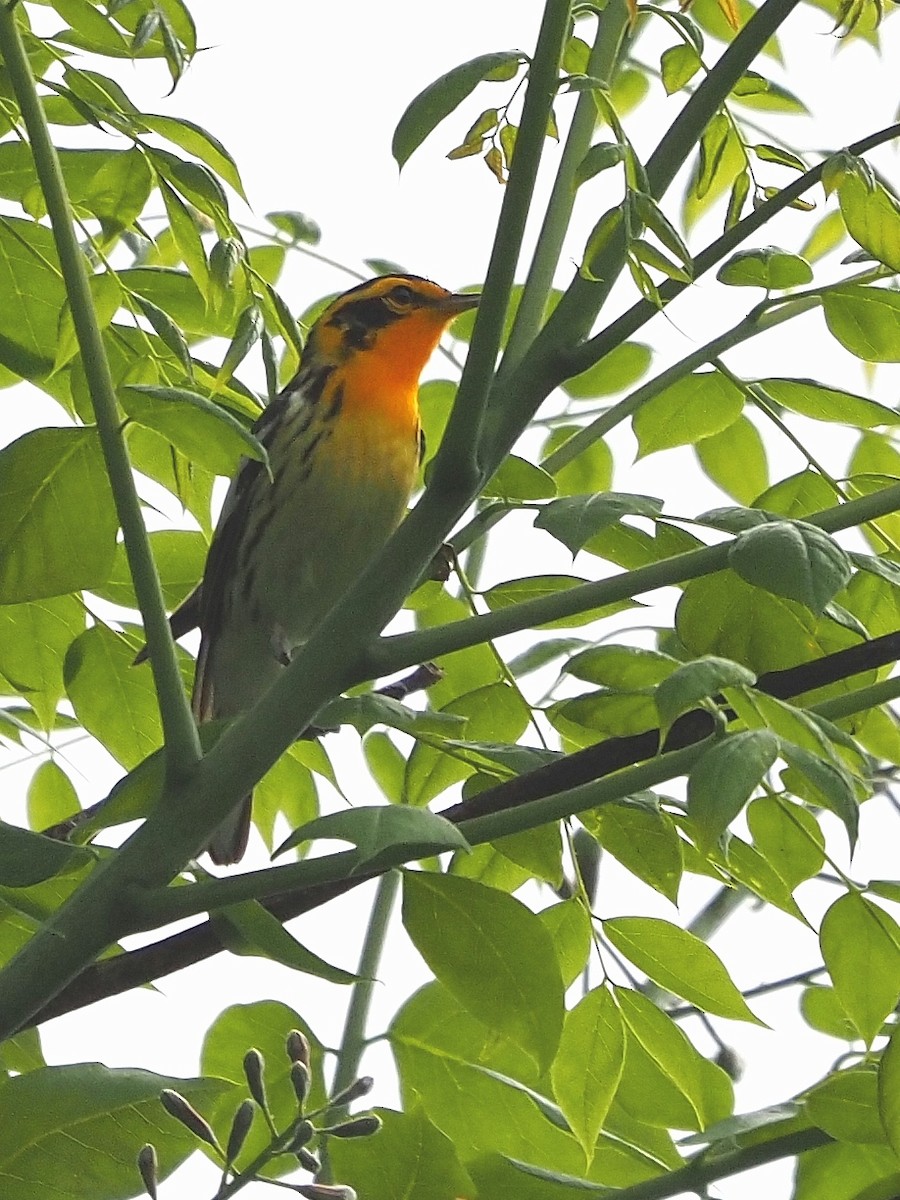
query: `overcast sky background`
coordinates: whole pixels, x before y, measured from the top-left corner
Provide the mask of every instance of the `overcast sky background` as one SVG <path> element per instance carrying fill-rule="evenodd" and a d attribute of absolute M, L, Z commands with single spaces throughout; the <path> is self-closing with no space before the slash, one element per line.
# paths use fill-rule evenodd
<path fill-rule="evenodd" d="M 537 0 L 458 0 L 451 6 L 404 0 L 344 0 L 340 5 L 264 0 L 252 6 L 231 0 L 194 0 L 191 6 L 204 50 L 169 99 L 167 75 L 154 65 L 120 66 L 118 76 L 139 106 L 196 120 L 224 141 L 240 167 L 254 212 L 243 214 L 252 226 L 271 209 L 300 209 L 323 227 L 322 252 L 359 270 L 365 257 L 383 256 L 454 289 L 483 279 L 502 191 L 478 159 L 449 164 L 444 157 L 481 109 L 506 98 L 506 85 L 485 86 L 416 153 L 400 176 L 390 154 L 390 138 L 401 111 L 422 87 L 452 66 L 482 52 L 517 47 L 532 51 L 542 6 Z M 222 956 L 146 989 L 48 1024 L 44 1047 L 51 1063 L 85 1059 L 185 1075 L 194 1073 L 203 1032 L 225 1003 L 277 997 L 299 1009 L 328 1045 L 339 1041 L 343 995 L 332 987 L 261 960 Z M 884 59 L 863 44 L 841 45 L 830 33 L 830 18 L 809 7 L 792 16 L 785 39 L 790 71 L 765 68 L 809 102 L 818 119 L 793 118 L 789 127 L 796 146 L 836 148 L 890 122 L 896 102 L 898 32 L 888 24 Z M 824 1073 L 842 1048 L 788 1017 L 796 1005 L 779 1000 L 760 1001 L 755 1009 L 778 1025 L 778 1033 L 721 1022 L 721 1027 L 751 1062 L 747 1083 L 739 1086 L 739 1110 L 780 1101 Z M 814 935 L 782 915 L 746 913 L 735 919 L 717 946 L 744 947 L 744 960 L 725 952 L 739 985 L 747 986 L 810 966 L 819 958 Z M 728 360 L 747 372 L 764 348 L 767 372 L 813 375 L 862 390 L 868 387 L 858 363 L 833 349 L 815 315 L 780 338 L 773 336 Z M 710 280 L 703 280 L 669 317 L 656 318 L 649 336 L 663 350 L 655 370 L 707 340 L 759 297 L 737 289 L 725 293 Z M 724 500 L 713 489 L 684 492 L 689 451 L 656 456 L 632 468 L 633 443 L 626 432 L 617 438 L 617 488 L 665 496 L 670 511 L 692 513 Z M 293 926 L 305 945 L 352 969 L 367 910 L 360 890 Z M 398 929 L 384 963 L 371 1030 L 382 1029 L 404 994 L 427 976 Z M 280 289 L 296 313 L 321 294 L 348 286 L 349 277 L 301 255 L 291 256 Z M 600 913 L 638 912 L 680 919 L 668 905 L 607 861 Z M 558 282 L 566 284 L 592 222 L 615 198 L 605 181 L 586 193 Z M 99 752 L 72 751 L 76 783 L 86 802 L 102 796 L 117 772 Z M 723 1184 L 716 1191 L 730 1200 L 747 1200 L 765 1186 L 786 1195 L 785 1170 L 778 1168 Z M 864 812 L 862 848 L 854 865 L 855 878 L 893 875 L 897 867 L 866 832 L 870 817 Z M 165 1200 L 208 1194 L 208 1167 L 194 1160 L 161 1189 Z M 628 123 L 639 152 L 651 150 L 666 117 L 681 102 L 674 98 Z M 388 1057 L 376 1049 L 365 1069 L 378 1078 L 374 1103 L 392 1103 L 395 1093 Z M 791 212 L 759 240 L 799 247 L 807 219 Z M 897 368 L 879 370 L 871 392 L 890 405 L 897 403 Z M 815 920 L 836 893 L 820 888 L 799 891 L 801 903 Z M 822 451 L 839 474 L 847 443 L 817 434 Z M 358 775 L 342 773 L 352 799 L 369 804 L 375 799 Z M 686 880 L 681 919 L 688 919 L 700 902 L 702 887 Z M 31 767 L 4 771 L 9 792 L 23 791 Z M 572 563 L 547 541 L 547 569 L 569 570 Z M 60 423 L 60 410 L 37 402 L 38 423 Z M 583 555 L 575 565 L 581 574 L 602 572 L 604 565 Z M 520 573 L 509 558 L 501 558 L 490 579 Z M 551 146 L 539 195 L 545 196 L 557 155 Z M 877 160 L 897 183 L 896 159 L 890 151 Z M 716 236 L 718 225 L 702 225 L 698 246 Z M 260 1186 L 247 1189 L 248 1200 L 270 1194 Z M 24 430 L 11 423 L 3 432 L 6 441 Z M 562 123 L 572 108 L 565 99 L 558 112 Z M 115 73 L 108 59 L 99 69 Z"/>

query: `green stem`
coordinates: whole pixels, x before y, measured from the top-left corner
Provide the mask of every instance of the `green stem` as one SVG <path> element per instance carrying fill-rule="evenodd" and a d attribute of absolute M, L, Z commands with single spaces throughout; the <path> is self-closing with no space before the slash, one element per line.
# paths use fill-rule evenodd
<path fill-rule="evenodd" d="M 596 121 L 596 108 L 591 92 L 586 90 L 580 93 L 560 161 L 556 177 L 500 369 L 500 376 L 517 364 L 539 331 L 576 199 L 576 172 L 590 145 Z M 611 79 L 629 21 L 629 14 L 625 0 L 612 0 L 598 17 L 597 30 L 587 68 L 588 76 L 605 80 Z"/>
<path fill-rule="evenodd" d="M 196 727 L 188 705 L 167 620 L 165 606 L 120 425 L 115 389 L 93 304 L 84 259 L 74 233 L 73 216 L 56 150 L 52 141 L 12 7 L 0 4 L 0 50 L 30 139 L 37 175 L 44 195 L 68 297 L 103 452 L 148 643 L 164 732 L 167 768 L 171 778 L 187 772 L 199 760 L 201 753 Z"/>
<path fill-rule="evenodd" d="M 438 453 L 432 465 L 430 488 L 451 497 L 476 491 L 483 477 L 479 454 L 480 433 L 503 334 L 503 329 L 549 120 L 558 83 L 559 68 L 569 24 L 571 0 L 547 0 L 531 67 L 514 157 L 504 194 L 497 230 L 470 348 L 451 415 Z"/>
<path fill-rule="evenodd" d="M 860 689 L 827 699 L 811 707 L 811 711 L 833 722 L 879 706 L 900 698 L 900 676 L 895 676 Z"/>
<path fill-rule="evenodd" d="M 339 1049 L 331 1095 L 335 1095 L 355 1081 L 359 1074 L 361 1059 L 366 1046 L 366 1030 L 372 997 L 401 877 L 398 871 L 392 870 L 380 877 L 359 961 L 357 973 L 359 977 L 354 985 Z"/>
<path fill-rule="evenodd" d="M 566 591 L 528 601 L 447 625 L 384 637 L 369 653 L 366 678 L 392 673 L 411 665 L 503 636 L 634 597 L 661 587 L 677 585 L 727 567 L 732 540 L 713 546 L 689 551 L 611 578 L 574 587 Z M 829 532 L 844 530 L 896 511 L 900 506 L 900 483 L 874 493 L 805 517 L 807 521 Z"/>
<path fill-rule="evenodd" d="M 790 301 L 772 310 L 766 301 L 757 306 L 737 325 L 693 352 L 639 388 L 575 434 L 541 463 L 542 468 L 552 474 L 560 470 L 597 441 L 676 381 L 728 350 L 777 325 L 817 306 L 819 302 L 816 298 L 810 297 L 795 305 Z"/>

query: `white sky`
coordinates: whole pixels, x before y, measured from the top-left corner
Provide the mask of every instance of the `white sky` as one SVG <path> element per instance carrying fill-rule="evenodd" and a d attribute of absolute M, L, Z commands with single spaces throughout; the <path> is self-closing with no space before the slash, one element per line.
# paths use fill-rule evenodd
<path fill-rule="evenodd" d="M 477 159 L 451 165 L 444 158 L 480 110 L 506 95 L 503 85 L 483 89 L 430 138 L 399 176 L 389 152 L 393 126 L 409 99 L 444 70 L 481 52 L 512 47 L 532 50 L 542 5 L 536 0 L 458 0 L 451 6 L 404 0 L 344 0 L 339 5 L 267 0 L 251 5 L 230 0 L 193 0 L 203 52 L 170 100 L 165 74 L 153 66 L 123 67 L 120 78 L 138 105 L 194 119 L 223 140 L 238 162 L 255 212 L 299 208 L 319 222 L 325 235 L 320 250 L 359 269 L 363 257 L 387 257 L 453 288 L 482 280 L 502 191 Z M 203 1031 L 225 1003 L 277 997 L 298 1008 L 328 1044 L 340 1038 L 340 1000 L 334 988 L 259 960 L 222 957 L 162 981 L 158 991 L 145 990 L 51 1023 L 45 1030 L 45 1050 L 51 1063 L 81 1058 L 187 1075 L 194 1073 Z M 805 10 L 792 19 L 795 70 L 784 81 L 825 115 L 817 130 L 800 117 L 790 127 L 799 146 L 838 146 L 892 120 L 891 68 L 865 46 L 849 45 L 836 55 L 828 18 L 817 10 Z M 800 1043 L 792 1005 L 767 1000 L 755 1006 L 778 1032 L 726 1026 L 750 1064 L 747 1083 L 739 1089 L 739 1108 L 747 1109 L 782 1100 L 826 1071 L 842 1047 L 807 1031 Z M 813 934 L 783 916 L 745 912 L 732 921 L 719 943 L 742 986 L 811 966 L 819 958 Z M 708 279 L 672 318 L 655 320 L 653 334 L 675 358 L 687 353 L 749 304 L 746 292 L 726 295 Z M 692 513 L 721 500 L 713 491 L 684 495 L 686 455 L 657 456 L 630 469 L 633 446 L 626 434 L 615 443 L 622 456 L 616 487 L 665 496 L 672 511 Z M 294 926 L 302 941 L 339 964 L 354 967 L 369 887 Z M 797 333 L 765 343 L 776 371 L 814 375 L 827 363 L 828 379 L 863 388 L 860 365 L 822 345 L 815 316 Z M 382 1029 L 403 995 L 426 976 L 399 929 L 384 962 L 371 1030 Z M 673 910 L 606 861 L 601 912 L 649 912 L 679 920 Z M 297 255 L 284 276 L 280 289 L 297 313 L 321 293 L 345 287 L 345 277 Z M 161 1189 L 165 1200 L 208 1194 L 208 1167 L 195 1159 Z M 755 1197 L 762 1185 L 786 1195 L 783 1169 L 721 1184 L 716 1193 L 731 1200 Z M 94 756 L 79 760 L 91 778 L 75 782 L 87 799 L 96 799 L 116 775 Z M 632 127 L 639 150 L 650 149 L 675 99 Z M 581 212 L 569 254 L 577 258 L 586 230 L 610 200 L 598 191 Z M 393 1085 L 385 1054 L 376 1052 L 365 1068 L 379 1079 L 374 1103 L 393 1101 Z M 865 812 L 863 848 L 855 864 L 855 877 L 889 876 L 896 867 L 868 856 Z M 760 240 L 800 245 L 801 217 L 792 212 Z M 897 370 L 879 372 L 878 394 L 887 404 L 896 402 Z M 800 890 L 811 917 L 817 917 L 835 893 Z M 691 881 L 685 885 L 682 915 L 687 920 L 698 904 L 702 889 Z M 733 358 L 735 369 L 752 370 L 756 349 Z M 349 776 L 353 799 L 371 801 L 361 781 Z M 582 556 L 575 568 L 587 574 L 602 568 Z M 28 771 L 7 772 L 8 785 L 24 784 Z M 548 551 L 557 570 L 571 566 L 556 550 Z M 839 465 L 844 449 L 826 441 L 825 447 Z M 248 1200 L 270 1194 L 260 1186 L 247 1189 Z M 891 60 L 896 80 L 897 36 L 893 29 Z M 496 577 L 517 573 L 514 565 L 501 563 Z M 882 156 L 883 170 L 895 172 L 893 157 Z M 728 947 L 748 947 L 740 962 Z M 58 412 L 47 409 L 46 422 L 58 421 Z"/>

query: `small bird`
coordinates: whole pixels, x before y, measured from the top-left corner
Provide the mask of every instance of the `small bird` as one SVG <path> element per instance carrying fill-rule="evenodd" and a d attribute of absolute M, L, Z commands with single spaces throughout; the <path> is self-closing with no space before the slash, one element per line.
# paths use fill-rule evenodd
<path fill-rule="evenodd" d="M 245 458 L 232 482 L 210 546 L 201 583 L 169 619 L 176 638 L 198 626 L 202 632 L 191 703 L 198 722 L 237 716 L 254 704 L 393 532 L 406 511 L 424 449 L 417 398 L 419 376 L 446 327 L 456 316 L 478 305 L 478 295 L 453 293 L 417 275 L 385 275 L 356 286 L 334 300 L 310 329 L 297 374 L 259 418 L 253 430 L 268 452 L 270 466 Z M 216 865 L 239 862 L 248 842 L 252 797 L 247 795 L 214 833 L 207 850 Z"/>

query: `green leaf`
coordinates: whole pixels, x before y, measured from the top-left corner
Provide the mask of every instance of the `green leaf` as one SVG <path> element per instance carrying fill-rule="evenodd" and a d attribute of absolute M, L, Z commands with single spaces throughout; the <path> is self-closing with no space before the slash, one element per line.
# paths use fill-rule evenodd
<path fill-rule="evenodd" d="M 490 610 L 495 611 L 534 599 L 555 595 L 589 581 L 582 578 L 565 575 L 538 575 L 503 582 L 481 593 Z M 572 615 L 546 621 L 541 624 L 541 629 L 566 628 L 581 625 L 631 606 L 629 602 L 592 608 Z"/>
<path fill-rule="evenodd" d="M 586 968 L 592 945 L 592 931 L 590 918 L 584 906 L 579 899 L 573 897 L 541 910 L 538 915 L 551 937 L 555 948 L 564 985 L 568 987 Z"/>
<path fill-rule="evenodd" d="M 246 196 L 236 163 L 220 141 L 202 127 L 184 118 L 142 113 L 140 119 L 144 125 L 202 161 L 227 183 L 246 201 Z"/>
<path fill-rule="evenodd" d="M 841 211 L 848 233 L 866 251 L 894 272 L 900 271 L 900 205 L 895 197 L 864 168 L 864 172 L 851 170 L 845 172 L 837 189 Z"/>
<path fill-rule="evenodd" d="M 881 287 L 849 284 L 841 288 L 825 290 L 822 297 L 824 314 L 830 332 L 851 353 L 868 362 L 900 362 L 900 340 L 897 336 L 897 329 L 900 318 L 900 294 Z"/>
<path fill-rule="evenodd" d="M 755 681 L 754 674 L 738 663 L 714 656 L 706 656 L 680 666 L 659 683 L 654 696 L 662 727 L 667 730 L 680 714 L 694 707 L 703 700 L 714 698 L 725 686 L 752 685 Z"/>
<path fill-rule="evenodd" d="M 35 222 L 11 217 L 1 217 L 0 222 L 0 364 L 23 378 L 35 380 L 44 376 L 53 368 L 55 342 L 60 312 L 66 299 L 52 233 L 48 228 Z"/>
<path fill-rule="evenodd" d="M 150 542 L 160 579 L 167 610 L 173 611 L 196 586 L 202 575 L 209 543 L 200 531 L 170 529 L 153 531 L 149 534 Z M 96 594 L 113 603 L 134 609 L 138 607 L 124 543 L 117 543 L 112 568 L 103 586 L 92 589 Z"/>
<path fill-rule="evenodd" d="M 31 828 L 40 830 L 45 829 L 71 816 L 80 809 L 78 797 L 70 778 L 54 760 L 46 760 L 38 766 L 28 786 L 27 799 L 28 820 Z"/>
<path fill-rule="evenodd" d="M 622 866 L 673 903 L 677 902 L 678 891 L 683 872 L 682 842 L 673 819 L 660 809 L 655 798 L 632 797 L 579 814 L 579 819 L 598 841 Z"/>
<path fill-rule="evenodd" d="M 782 797 L 760 796 L 748 806 L 747 821 L 755 846 L 791 891 L 801 882 L 813 877 L 821 870 L 824 863 L 824 837 L 816 819 L 809 810 Z"/>
<path fill-rule="evenodd" d="M 474 1195 L 473 1184 L 459 1158 L 453 1143 L 436 1125 L 429 1121 L 422 1108 L 417 1105 L 402 1113 L 380 1108 L 374 1111 L 383 1123 L 376 1138 L 329 1138 L 329 1164 L 341 1186 L 350 1186 L 369 1200 L 396 1200 L 399 1196 L 411 1200 L 453 1200 Z"/>
<path fill-rule="evenodd" d="M 737 386 L 717 371 L 691 374 L 678 380 L 639 408 L 633 418 L 633 429 L 639 445 L 639 458 L 663 449 L 693 443 L 728 428 L 740 415 L 744 404 L 744 394 Z"/>
<path fill-rule="evenodd" d="M 575 188 L 602 172 L 620 164 L 624 158 L 624 149 L 619 143 L 611 142 L 600 142 L 590 147 L 576 170 L 573 183 Z"/>
<path fill-rule="evenodd" d="M 347 985 L 359 981 L 353 973 L 335 966 L 310 951 L 294 938 L 284 925 L 256 900 L 225 906 L 213 915 L 213 925 L 225 948 L 231 953 L 245 956 L 265 958 L 300 972 L 337 984 Z"/>
<path fill-rule="evenodd" d="M 801 1012 L 807 1024 L 814 1030 L 847 1042 L 855 1041 L 857 1037 L 856 1029 L 847 1016 L 833 987 L 827 986 L 810 986 L 803 991 L 800 1003 Z"/>
<path fill-rule="evenodd" d="M 625 1032 L 621 1014 L 613 997 L 606 987 L 600 986 L 587 993 L 566 1016 L 557 1054 L 553 1062 L 551 1076 L 555 1096 L 569 1124 L 579 1141 L 589 1162 L 607 1116 L 622 1073 L 625 1048 Z"/>
<path fill-rule="evenodd" d="M 71 202 L 78 213 L 98 218 L 106 231 L 130 227 L 143 210 L 151 190 L 152 177 L 144 156 L 139 150 L 116 151 L 112 150 L 58 149 L 58 155 Z M 46 203 L 37 182 L 31 147 L 19 141 L 0 144 L 0 196 L 18 202 L 35 220 L 46 216 Z"/>
<path fill-rule="evenodd" d="M 103 583 L 112 565 L 118 523 L 97 433 L 94 428 L 43 428 L 27 433 L 0 451 L 0 475 L 3 479 L 0 512 L 0 603 L 16 603 L 59 595 Z"/>
<path fill-rule="evenodd" d="M 297 829 L 279 846 L 273 857 L 306 841 L 323 838 L 350 842 L 359 849 L 359 858 L 356 869 L 373 869 L 381 863 L 396 865 L 397 851 L 402 851 L 404 859 L 418 859 L 441 853 L 447 850 L 468 850 L 470 845 L 454 825 L 428 810 L 392 805 L 380 805 L 339 811 L 316 818 Z"/>
<path fill-rule="evenodd" d="M 625 515 L 638 515 L 654 517 L 662 511 L 662 501 L 653 497 L 608 492 L 600 495 L 593 494 L 569 496 L 551 502 L 542 507 L 535 519 L 535 527 L 545 530 L 562 543 L 574 554 L 583 547 L 588 540 L 601 530 L 617 522 Z"/>
<path fill-rule="evenodd" d="M 868 1066 L 835 1072 L 805 1095 L 804 1111 L 812 1123 L 839 1141 L 882 1144 L 885 1139 L 885 1129 L 881 1122 L 878 1103 L 878 1078 L 875 1070 Z"/>
<path fill-rule="evenodd" d="M 236 329 L 216 376 L 216 384 L 217 388 L 231 379 L 236 369 L 259 339 L 264 329 L 264 320 L 261 312 L 255 304 L 251 304 L 240 313 Z"/>
<path fill-rule="evenodd" d="M 626 1025 L 627 1039 L 625 1067 L 617 1101 L 636 1117 L 653 1125 L 670 1125 L 684 1129 L 701 1130 L 731 1114 L 734 1101 L 732 1084 L 725 1072 L 700 1054 L 674 1020 L 661 1011 L 649 998 L 634 990 L 617 987 L 614 992 Z"/>
<path fill-rule="evenodd" d="M 884 1020 L 895 1007 L 900 990 L 900 928 L 886 912 L 866 897 L 850 892 L 833 903 L 823 918 L 819 935 L 822 954 L 842 1006 L 865 1042 L 869 1045 L 880 1032 Z"/>
<path fill-rule="evenodd" d="M 161 1179 L 166 1177 L 198 1147 L 196 1138 L 164 1112 L 158 1096 L 165 1087 L 176 1090 L 205 1115 L 236 1105 L 242 1094 L 240 1087 L 222 1079 L 184 1079 L 167 1077 L 135 1069 L 109 1069 L 96 1063 L 41 1068 L 5 1080 L 0 1088 L 7 1117 L 0 1132 L 0 1186 L 5 1200 L 34 1200 L 35 1196 L 70 1195 L 74 1178 L 95 1197 L 123 1197 L 135 1194 L 137 1173 L 133 1153 L 98 1153 L 98 1147 L 131 1146 L 136 1150 L 149 1139 L 158 1147 Z"/>
<path fill-rule="evenodd" d="M 619 691 L 632 691 L 653 687 L 669 676 L 679 665 L 677 659 L 649 648 L 608 644 L 591 647 L 573 656 L 564 666 L 564 672 L 584 681 Z"/>
<path fill-rule="evenodd" d="M 605 441 L 597 439 L 581 452 L 570 462 L 552 472 L 559 496 L 566 496 L 609 491 L 612 485 L 613 471 L 613 456 Z M 545 459 L 577 433 L 581 427 L 572 425 L 557 426 L 548 437 L 541 452 Z"/>
<path fill-rule="evenodd" d="M 667 95 L 671 95 L 678 91 L 688 83 L 700 69 L 702 64 L 697 50 L 691 45 L 680 43 L 665 50 L 662 55 L 660 65 L 662 81 Z"/>
<path fill-rule="evenodd" d="M 70 643 L 85 627 L 84 608 L 75 596 L 60 596 L 23 604 L 0 605 L 0 676 L 31 704 L 43 727 L 48 730 L 53 728 L 57 703 L 63 692 L 63 661 Z"/>
<path fill-rule="evenodd" d="M 727 494 L 742 504 L 751 504 L 767 487 L 769 482 L 767 452 L 759 431 L 749 418 L 743 415 L 719 433 L 702 439 L 694 446 L 697 457 L 706 475 Z"/>
<path fill-rule="evenodd" d="M 142 667 L 132 666 L 136 647 L 103 625 L 95 625 L 76 638 L 69 649 L 65 662 L 65 680 L 68 695 L 79 721 L 87 731 L 97 738 L 117 761 L 130 770 L 161 745 L 162 735 L 157 698 L 151 672 L 146 664 Z"/>
<path fill-rule="evenodd" d="M 823 385 L 815 380 L 774 378 L 757 381 L 765 392 L 785 408 L 817 420 L 840 423 L 857 428 L 869 428 L 900 423 L 900 415 L 893 409 L 861 396 Z"/>
<path fill-rule="evenodd" d="M 286 1038 L 295 1029 L 305 1035 L 311 1046 L 311 1086 L 307 1104 L 311 1110 L 323 1105 L 326 1099 L 323 1071 L 323 1050 L 321 1044 L 302 1017 L 286 1004 L 271 999 L 245 1004 L 232 1005 L 219 1014 L 206 1032 L 201 1050 L 201 1069 L 204 1075 L 234 1082 L 237 1098 L 230 1108 L 223 1107 L 214 1114 L 211 1122 L 221 1145 L 226 1144 L 237 1100 L 246 1097 L 247 1087 L 242 1061 L 249 1047 L 258 1050 L 264 1061 L 263 1079 L 269 1108 L 274 1122 L 279 1129 L 285 1129 L 297 1117 L 297 1101 L 290 1077 L 291 1064 L 285 1048 Z M 236 1163 L 238 1171 L 245 1168 L 270 1144 L 271 1134 L 264 1121 L 256 1119 Z"/>
<path fill-rule="evenodd" d="M 502 71 L 523 61 L 520 51 L 504 51 L 481 55 L 454 68 L 429 85 L 413 99 L 400 118 L 392 139 L 392 154 L 401 169 L 413 153 L 444 118 L 454 111 L 482 80 L 498 69 Z"/>
<path fill-rule="evenodd" d="M 829 761 L 818 754 L 785 741 L 781 747 L 781 753 L 788 764 L 804 776 L 812 794 L 803 797 L 828 809 L 837 815 L 846 828 L 852 851 L 855 847 L 858 834 L 859 808 L 851 777 L 838 760 Z"/>
<path fill-rule="evenodd" d="M 751 1011 L 717 955 L 697 937 L 669 922 L 657 918 L 621 917 L 603 922 L 604 933 L 618 950 L 653 981 L 709 1014 L 763 1024 Z"/>
<path fill-rule="evenodd" d="M 807 261 L 797 254 L 770 246 L 737 252 L 718 270 L 716 278 L 724 284 L 742 287 L 762 287 L 768 291 L 800 286 L 811 282 L 813 278 L 812 269 Z"/>
<path fill-rule="evenodd" d="M 846 229 L 840 211 L 834 211 L 825 214 L 811 229 L 800 250 L 801 255 L 811 262 L 817 262 L 842 244 L 846 238 Z"/>
<path fill-rule="evenodd" d="M 553 477 L 539 467 L 518 456 L 509 454 L 498 469 L 482 490 L 484 497 L 499 497 L 504 499 L 529 501 L 555 496 L 557 488 Z"/>
<path fill-rule="evenodd" d="M 688 813 L 697 830 L 700 850 L 710 850 L 744 806 L 778 755 L 778 740 L 768 730 L 751 730 L 726 736 L 704 753 L 691 770 L 688 782 Z"/>
<path fill-rule="evenodd" d="M 515 1042 L 545 1070 L 556 1054 L 563 1023 L 563 987 L 551 938 L 539 918 L 512 896 L 464 879 L 446 875 L 406 872 L 404 876 L 403 917 L 404 927 L 431 970 L 476 1018 Z M 528 963 L 528 971 L 521 970 L 523 961 Z"/>
<path fill-rule="evenodd" d="M 130 383 L 122 390 L 121 403 L 130 418 L 162 435 L 188 457 L 218 475 L 233 475 L 244 456 L 266 463 L 268 457 L 265 448 L 243 423 L 222 406 L 195 392 L 182 388 Z"/>
<path fill-rule="evenodd" d="M 561 385 L 563 391 L 573 399 L 588 400 L 611 395 L 627 390 L 646 374 L 652 360 L 652 350 L 647 344 L 636 342 L 623 342 L 585 371 L 564 381 Z"/>
<path fill-rule="evenodd" d="M 848 582 L 852 574 L 850 562 L 845 551 L 825 532 L 804 522 L 777 521 L 761 525 L 739 534 L 729 550 L 729 565 L 747 582 L 801 603 L 818 615 Z"/>
<path fill-rule="evenodd" d="M 505 683 L 493 683 L 457 697 L 444 706 L 440 712 L 466 719 L 466 736 L 473 741 L 484 740 L 516 742 L 527 726 L 529 713 L 519 694 Z M 474 769 L 453 746 L 445 750 L 419 741 L 409 756 L 404 782 L 403 803 L 421 808 L 455 783 L 473 773 Z"/>
<path fill-rule="evenodd" d="M 882 1055 L 878 1068 L 877 1095 L 878 1108 L 884 1133 L 895 1154 L 900 1153 L 900 1040 L 895 1031 Z"/>
<path fill-rule="evenodd" d="M 51 878 L 62 871 L 69 871 L 78 866 L 84 867 L 91 863 L 93 856 L 88 852 L 54 839 L 0 821 L 0 886 L 11 888 L 27 888 Z M 65 815 L 71 815 L 72 809 Z"/>

